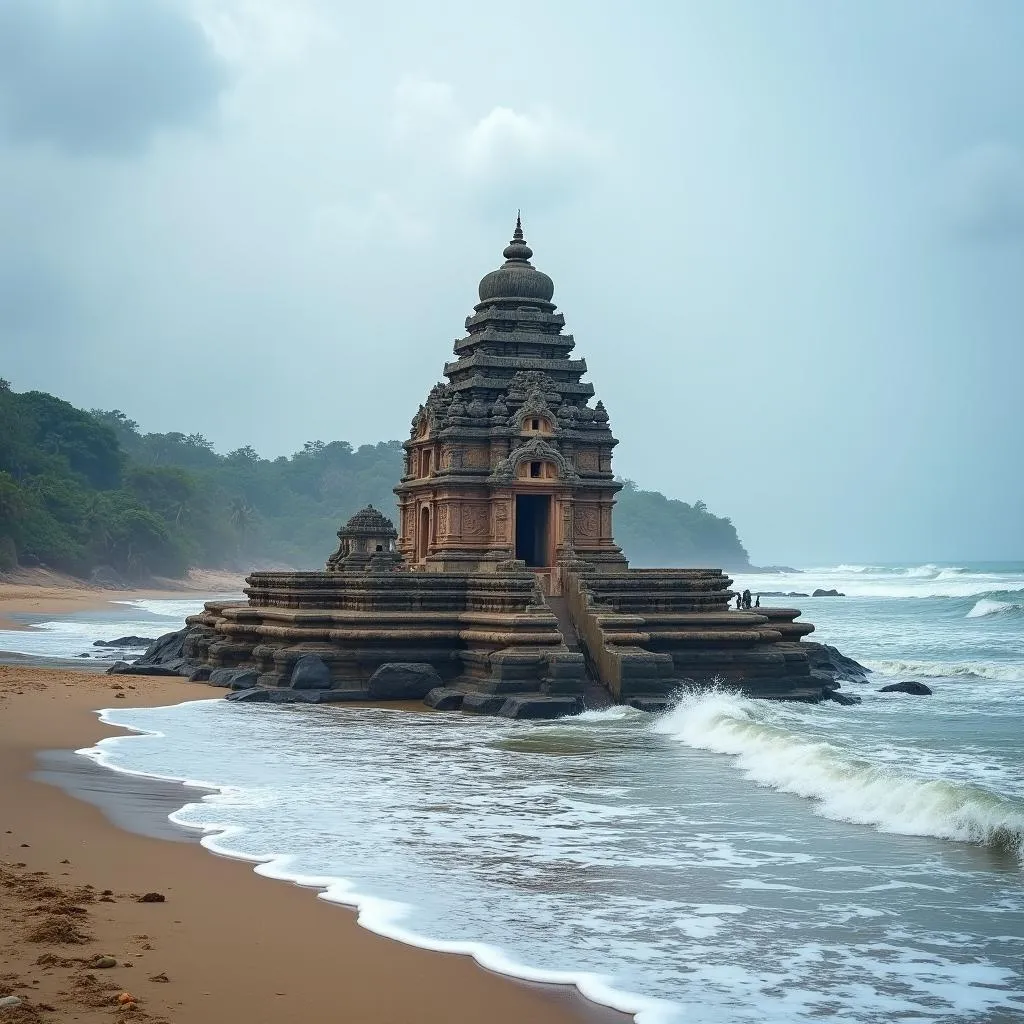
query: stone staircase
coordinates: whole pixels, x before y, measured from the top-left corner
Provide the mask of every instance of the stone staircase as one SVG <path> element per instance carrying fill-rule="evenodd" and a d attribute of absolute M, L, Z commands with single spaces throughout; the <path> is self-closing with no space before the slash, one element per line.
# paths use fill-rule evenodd
<path fill-rule="evenodd" d="M 546 595 L 545 600 L 556 618 L 564 643 L 570 652 L 583 654 L 586 667 L 586 676 L 583 695 L 585 704 L 588 710 L 598 710 L 612 706 L 614 702 L 608 690 L 602 685 L 593 672 L 585 649 L 581 644 L 565 597 Z"/>

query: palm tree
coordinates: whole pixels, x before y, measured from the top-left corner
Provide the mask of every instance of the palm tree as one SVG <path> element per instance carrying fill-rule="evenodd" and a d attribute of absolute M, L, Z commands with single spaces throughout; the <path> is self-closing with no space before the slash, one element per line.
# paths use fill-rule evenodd
<path fill-rule="evenodd" d="M 191 518 L 193 510 L 191 505 L 187 499 L 179 499 L 171 501 L 171 509 L 174 513 L 174 522 L 176 526 L 181 526 L 183 521 L 187 522 Z"/>
<path fill-rule="evenodd" d="M 231 499 L 228 508 L 228 521 L 231 526 L 239 535 L 239 554 L 241 555 L 244 550 L 247 536 L 256 521 L 256 512 L 246 501 L 242 496 Z"/>

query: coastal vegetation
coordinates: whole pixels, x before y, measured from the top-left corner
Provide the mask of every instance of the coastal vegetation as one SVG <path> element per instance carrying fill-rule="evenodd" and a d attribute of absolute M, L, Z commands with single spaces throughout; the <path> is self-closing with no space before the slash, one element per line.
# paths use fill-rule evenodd
<path fill-rule="evenodd" d="M 391 440 L 355 447 L 346 441 L 310 441 L 292 455 L 266 459 L 249 445 L 221 455 L 201 433 L 147 433 L 121 410 L 83 410 L 43 391 L 15 392 L 7 381 L 0 380 L 0 570 L 39 565 L 85 578 L 109 570 L 131 581 L 181 574 L 190 566 L 244 569 L 255 565 L 306 568 L 321 567 L 331 550 L 338 525 L 369 502 L 394 517 L 393 486 L 402 473 L 402 442 Z M 625 480 L 615 511 L 616 540 L 636 566 L 713 564 L 734 570 L 748 566 L 747 554 L 730 519 L 713 515 L 700 500 L 688 505 Z"/>

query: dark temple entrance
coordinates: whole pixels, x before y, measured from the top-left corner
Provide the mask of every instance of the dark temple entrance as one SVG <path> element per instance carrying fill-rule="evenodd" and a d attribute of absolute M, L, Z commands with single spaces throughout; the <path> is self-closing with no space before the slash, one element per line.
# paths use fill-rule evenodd
<path fill-rule="evenodd" d="M 524 560 L 528 567 L 546 567 L 549 563 L 549 528 L 551 499 L 549 495 L 516 495 L 516 537 L 515 558 Z"/>

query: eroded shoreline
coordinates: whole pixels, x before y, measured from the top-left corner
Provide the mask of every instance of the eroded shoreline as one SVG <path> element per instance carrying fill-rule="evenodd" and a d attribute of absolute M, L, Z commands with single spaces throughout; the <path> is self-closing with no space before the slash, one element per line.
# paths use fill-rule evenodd
<path fill-rule="evenodd" d="M 0 769 L 9 783 L 0 795 L 0 858 L 11 882 L 0 890 L 5 915 L 14 925 L 0 946 L 7 986 L 44 1020 L 71 1013 L 83 1021 L 108 1019 L 119 1012 L 111 999 L 129 990 L 141 1019 L 205 1021 L 302 1019 L 329 1020 L 343 1009 L 350 1018 L 368 1022 L 403 1021 L 592 1022 L 628 1021 L 628 1017 L 589 1002 L 568 986 L 533 986 L 489 973 L 465 957 L 435 953 L 383 938 L 359 927 L 352 912 L 313 897 L 296 886 L 270 884 L 241 862 L 211 856 L 195 842 L 172 842 L 116 827 L 108 818 L 113 809 L 131 816 L 136 831 L 165 816 L 169 806 L 187 802 L 188 792 L 178 784 L 122 775 L 99 765 L 70 769 L 67 752 L 124 732 L 96 721 L 95 708 L 114 705 L 120 706 L 159 706 L 196 698 L 195 686 L 175 679 L 120 677 L 118 692 L 107 677 L 59 670 L 0 667 Z M 23 942 L 47 901 L 17 896 L 39 886 L 64 895 L 111 892 L 81 904 L 88 942 L 64 946 Z M 119 966 L 105 971 L 91 969 L 92 956 L 111 955 Z M 111 792 L 110 777 L 133 778 L 130 794 Z M 166 895 L 166 903 L 138 903 L 136 897 L 151 890 Z M 81 979 L 90 974 L 112 988 L 97 991 Z M 53 784 L 55 772 L 76 797 Z"/>

